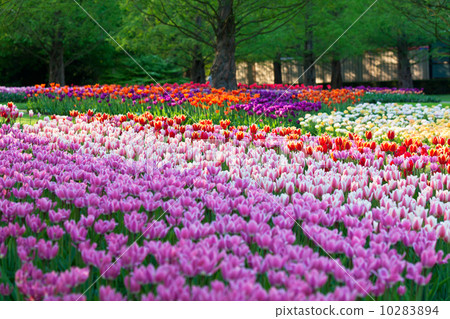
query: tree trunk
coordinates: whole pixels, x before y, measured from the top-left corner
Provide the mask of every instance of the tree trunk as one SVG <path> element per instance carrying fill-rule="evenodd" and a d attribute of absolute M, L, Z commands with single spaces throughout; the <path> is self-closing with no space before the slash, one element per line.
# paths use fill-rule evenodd
<path fill-rule="evenodd" d="M 205 66 L 204 62 L 200 48 L 197 44 L 194 47 L 194 56 L 193 56 L 191 68 L 189 73 L 190 75 L 190 79 L 195 83 L 206 83 Z"/>
<path fill-rule="evenodd" d="M 198 44 L 195 44 L 193 48 L 193 55 L 191 67 L 190 73 L 189 71 L 191 81 L 195 83 L 206 83 L 205 66 L 204 61 L 202 53 L 201 48 Z M 200 15 L 196 15 L 195 22 L 198 27 L 202 27 L 202 19 Z"/>
<path fill-rule="evenodd" d="M 281 60 L 281 56 L 278 52 L 273 62 L 274 74 L 274 83 L 277 84 L 282 84 L 282 79 Z"/>
<path fill-rule="evenodd" d="M 61 85 L 65 85 L 65 76 L 64 53 L 63 34 L 60 28 L 58 27 L 60 22 L 61 16 L 61 11 L 56 11 L 54 18 L 54 23 L 57 27 L 55 32 L 52 38 L 51 48 L 49 56 L 49 83 L 56 83 Z"/>
<path fill-rule="evenodd" d="M 402 88 L 413 88 L 413 83 L 412 78 L 411 67 L 408 54 L 408 44 L 405 36 L 403 35 L 398 38 L 397 43 L 397 57 L 398 61 L 397 66 L 398 77 L 399 87 Z"/>
<path fill-rule="evenodd" d="M 64 50 L 62 42 L 57 40 L 52 44 L 52 48 L 49 60 L 49 83 L 57 83 L 61 85 L 65 85 L 65 77 L 64 54 Z"/>
<path fill-rule="evenodd" d="M 256 83 L 255 76 L 255 63 L 253 62 L 247 62 L 247 83 L 250 85 Z"/>
<path fill-rule="evenodd" d="M 342 74 L 341 69 L 341 61 L 333 56 L 331 63 L 331 87 L 334 88 L 341 88 L 343 84 Z"/>
<path fill-rule="evenodd" d="M 219 4 L 218 11 L 218 15 L 215 50 L 215 58 L 211 70 L 212 83 L 210 84 L 215 88 L 224 88 L 227 90 L 232 90 L 237 89 L 235 54 L 236 45 L 235 40 L 235 18 L 233 10 L 233 0 L 218 0 Z"/>
<path fill-rule="evenodd" d="M 304 61 L 303 65 L 304 71 L 304 81 L 305 85 L 316 85 L 315 65 L 313 65 L 314 61 L 313 44 L 313 33 L 311 29 L 308 25 L 306 33 L 306 37 L 304 49 Z"/>

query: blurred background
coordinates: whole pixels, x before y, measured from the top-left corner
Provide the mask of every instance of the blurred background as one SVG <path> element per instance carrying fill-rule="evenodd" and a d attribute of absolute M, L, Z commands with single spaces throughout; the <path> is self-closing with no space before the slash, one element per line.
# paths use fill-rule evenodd
<path fill-rule="evenodd" d="M 119 43 L 157 82 L 194 82 L 203 83 L 210 80 L 215 87 L 235 88 L 237 83 L 280 83 L 291 84 L 300 77 L 299 82 L 308 85 L 322 84 L 334 87 L 366 85 L 410 88 L 415 87 L 424 88 L 427 94 L 450 94 L 450 0 L 382 0 L 378 1 L 354 0 L 327 1 L 323 0 L 277 1 L 255 0 L 188 0 L 184 1 L 140 0 L 78 0 L 0 0 L 0 86 L 23 86 L 44 83 L 75 84 L 79 85 L 99 83 L 138 84 L 153 83 L 152 79 L 120 48 Z M 117 42 L 113 41 L 86 13 L 87 11 Z"/>

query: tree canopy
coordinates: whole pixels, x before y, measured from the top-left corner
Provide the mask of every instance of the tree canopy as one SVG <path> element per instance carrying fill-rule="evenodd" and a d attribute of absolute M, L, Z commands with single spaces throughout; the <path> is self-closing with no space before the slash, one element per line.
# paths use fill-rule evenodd
<path fill-rule="evenodd" d="M 133 83 L 152 81 L 117 45 L 116 41 L 135 58 L 155 80 L 167 82 L 205 82 L 209 74 L 213 88 L 236 89 L 236 62 L 273 61 L 274 82 L 282 83 L 281 61 L 287 57 L 302 65 L 303 83 L 316 84 L 315 62 L 329 63 L 332 71 L 332 86 L 342 86 L 341 64 L 347 59 L 370 50 L 395 50 L 398 62 L 398 76 L 401 86 L 412 86 L 408 53 L 411 47 L 439 43 L 440 55 L 448 53 L 450 7 L 446 0 L 393 0 L 381 1 L 361 0 L 316 1 L 308 0 L 185 0 L 175 1 L 153 0 L 80 0 L 76 1 L 66 0 L 0 0 L 0 69 L 3 85 L 22 85 L 42 82 L 75 83 L 88 83 L 106 81 Z M 370 5 L 374 6 L 353 26 L 347 30 Z M 102 25 L 103 31 L 86 13 Z M 111 40 L 105 30 L 115 39 Z"/>

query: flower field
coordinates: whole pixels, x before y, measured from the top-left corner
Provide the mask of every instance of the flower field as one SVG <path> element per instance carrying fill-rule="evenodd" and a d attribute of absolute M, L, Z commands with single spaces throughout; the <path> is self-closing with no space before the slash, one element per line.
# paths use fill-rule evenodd
<path fill-rule="evenodd" d="M 141 114 L 148 111 L 157 116 L 173 117 L 182 114 L 187 115 L 191 125 L 194 121 L 209 119 L 218 122 L 222 119 L 227 118 L 237 123 L 248 125 L 258 122 L 264 116 L 264 123 L 272 126 L 294 124 L 298 123 L 298 118 L 312 112 L 322 111 L 343 110 L 350 105 L 368 100 L 385 101 L 406 99 L 406 101 L 433 102 L 433 98 L 424 95 L 422 91 L 417 89 L 408 90 L 364 87 L 336 89 L 324 88 L 320 86 L 311 86 L 307 87 L 303 85 L 287 86 L 277 85 L 239 85 L 238 90 L 227 92 L 221 89 L 213 89 L 207 84 L 188 83 L 179 85 L 175 84 L 135 86 L 105 85 L 69 86 L 62 87 L 57 84 L 52 84 L 48 88 L 44 85 L 37 85 L 33 88 L 19 89 L 25 91 L 30 108 L 42 114 L 51 114 L 68 115 L 71 110 L 77 110 L 84 113 L 90 110 L 97 112 L 119 115 L 129 112 Z M 234 110 L 240 110 L 246 112 L 231 112 Z"/>
<path fill-rule="evenodd" d="M 157 86 L 88 86 L 82 87 L 38 86 L 26 89 L 28 108 L 45 115 L 34 125 L 19 123 L 21 112 L 12 102 L 0 108 L 0 300 L 448 300 L 450 291 L 450 112 L 441 104 L 391 103 L 392 96 L 399 95 L 426 99 L 420 91 L 374 88 L 325 89 L 321 87 L 243 86 L 232 92 L 212 89 L 207 85 L 186 84 Z M 390 97 L 378 103 L 366 102 L 375 95 Z"/>

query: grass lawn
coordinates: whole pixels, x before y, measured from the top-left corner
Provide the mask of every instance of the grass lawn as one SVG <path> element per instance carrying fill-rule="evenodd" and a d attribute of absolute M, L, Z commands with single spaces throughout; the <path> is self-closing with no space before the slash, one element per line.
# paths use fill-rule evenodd
<path fill-rule="evenodd" d="M 18 119 L 17 122 L 21 123 L 22 124 L 27 124 L 32 125 L 38 122 L 39 119 L 43 119 L 46 116 L 42 116 L 39 118 L 35 114 L 31 119 L 29 116 L 28 112 L 24 111 L 24 113 L 23 117 Z"/>
<path fill-rule="evenodd" d="M 27 110 L 27 103 L 15 103 L 15 104 L 22 113 L 23 111 L 23 117 L 18 119 L 18 122 L 22 124 L 27 124 L 32 125 L 36 123 L 40 119 L 42 119 L 46 116 L 42 114 L 40 118 L 38 118 L 36 113 L 34 115 L 31 119 Z"/>

